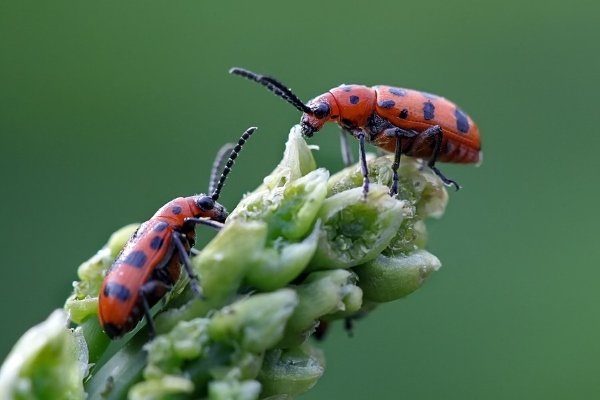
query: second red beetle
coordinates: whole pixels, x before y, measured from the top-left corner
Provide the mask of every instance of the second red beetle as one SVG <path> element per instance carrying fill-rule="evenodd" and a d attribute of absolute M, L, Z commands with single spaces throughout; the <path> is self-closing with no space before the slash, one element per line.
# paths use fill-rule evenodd
<path fill-rule="evenodd" d="M 221 190 L 239 152 L 256 128 L 249 128 L 239 140 L 237 145 L 225 145 L 218 154 L 211 175 L 209 190 L 210 195 L 199 195 L 177 198 L 169 202 L 159 209 L 151 219 L 143 223 L 129 240 L 108 271 L 101 287 L 99 295 L 99 320 L 106 334 L 111 338 L 118 338 L 133 329 L 145 314 L 148 323 L 150 335 L 153 336 L 155 330 L 150 311 L 151 307 L 156 304 L 177 281 L 180 275 L 182 263 L 190 279 L 192 287 L 198 295 L 202 295 L 196 277 L 193 271 L 189 255 L 195 243 L 195 225 L 201 224 L 220 229 L 228 215 L 224 207 L 217 202 Z M 222 162 L 230 151 L 229 157 L 219 178 L 218 172 Z"/>
<path fill-rule="evenodd" d="M 288 88 L 274 78 L 257 74 L 241 68 L 231 68 L 230 73 L 241 76 L 259 83 L 303 112 L 301 119 L 302 134 L 309 137 L 321 129 L 325 123 L 331 121 L 340 125 L 342 129 L 342 155 L 346 164 L 351 164 L 351 153 L 348 146 L 346 134 L 350 134 L 359 140 L 359 154 L 364 181 L 363 186 L 364 194 L 368 192 L 369 182 L 365 151 L 365 142 L 370 142 L 379 147 L 395 154 L 393 169 L 394 176 L 390 194 L 395 195 L 398 190 L 398 171 L 401 154 L 426 159 L 427 164 L 446 185 L 454 185 L 458 191 L 459 186 L 454 180 L 446 178 L 436 166 L 437 161 L 456 163 L 478 163 L 481 158 L 481 146 L 479 130 L 474 121 L 454 103 L 444 98 L 424 92 L 389 86 L 342 85 L 316 97 L 305 104 Z"/>

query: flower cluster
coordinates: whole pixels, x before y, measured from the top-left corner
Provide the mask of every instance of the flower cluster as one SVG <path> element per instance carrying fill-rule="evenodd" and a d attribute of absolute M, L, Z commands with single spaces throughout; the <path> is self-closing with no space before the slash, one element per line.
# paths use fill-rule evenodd
<path fill-rule="evenodd" d="M 0 371 L 0 398 L 34 398 L 36 393 L 60 393 L 55 398 L 83 399 L 86 393 L 90 399 L 131 399 L 196 398 L 225 399 L 292 398 L 310 389 L 322 375 L 325 367 L 323 354 L 309 339 L 320 324 L 340 319 L 363 317 L 379 304 L 404 297 L 421 287 L 425 279 L 441 265 L 438 259 L 424 249 L 426 239 L 425 218 L 442 216 L 447 200 L 447 193 L 439 179 L 414 160 L 404 157 L 400 169 L 400 191 L 397 198 L 390 197 L 388 188 L 392 181 L 391 156 L 369 157 L 370 189 L 366 199 L 362 191 L 362 175 L 358 166 L 351 166 L 331 176 L 327 169 L 317 168 L 311 149 L 301 136 L 299 127 L 294 127 L 290 133 L 282 161 L 257 189 L 243 198 L 216 237 L 192 261 L 202 286 L 204 299 L 193 295 L 184 276 L 163 303 L 156 307 L 155 322 L 159 335 L 148 343 L 148 331 L 143 325 L 123 339 L 112 344 L 101 330 L 97 320 L 97 294 L 105 272 L 137 226 L 128 226 L 113 234 L 106 246 L 78 269 L 79 280 L 64 307 L 77 327 L 68 329 L 66 313 L 57 311 L 45 322 L 29 331 L 16 345 Z"/>

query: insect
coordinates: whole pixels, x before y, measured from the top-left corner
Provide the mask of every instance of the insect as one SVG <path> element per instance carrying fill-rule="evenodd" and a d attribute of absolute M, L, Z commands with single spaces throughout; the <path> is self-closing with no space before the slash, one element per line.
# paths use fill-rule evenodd
<path fill-rule="evenodd" d="M 371 87 L 360 85 L 342 85 L 316 97 L 304 104 L 292 91 L 277 80 L 268 76 L 263 76 L 241 68 L 232 68 L 229 72 L 259 83 L 278 96 L 282 98 L 302 112 L 301 123 L 302 133 L 309 138 L 329 121 L 339 124 L 342 129 L 341 136 L 342 156 L 346 165 L 352 164 L 352 155 L 348 144 L 347 135 L 351 135 L 358 139 L 361 168 L 363 177 L 363 193 L 368 194 L 369 182 L 365 150 L 365 142 L 369 142 L 382 149 L 394 153 L 393 180 L 390 195 L 395 196 L 398 191 L 398 171 L 401 154 L 429 160 L 427 164 L 446 185 L 461 188 L 456 181 L 446 178 L 436 166 L 437 161 L 457 163 L 478 163 L 481 157 L 481 147 L 479 129 L 472 119 L 456 105 L 450 101 L 438 96 L 419 91 L 383 85 Z"/>
<path fill-rule="evenodd" d="M 189 278 L 193 290 L 201 297 L 201 292 L 197 277 L 193 271 L 190 259 L 190 253 L 195 243 L 195 227 L 198 223 L 218 229 L 222 228 L 228 214 L 224 207 L 217 202 L 226 179 L 243 146 L 257 128 L 251 127 L 245 131 L 235 146 L 230 144 L 224 146 L 217 155 L 211 174 L 208 195 L 203 194 L 177 198 L 167 203 L 158 210 L 152 218 L 142 224 L 129 240 L 108 271 L 99 292 L 99 320 L 106 334 L 111 338 L 117 338 L 132 330 L 145 314 L 149 328 L 150 336 L 154 335 L 155 329 L 150 310 L 172 287 L 179 278 L 182 264 Z M 228 157 L 221 174 L 217 174 L 229 152 Z"/>

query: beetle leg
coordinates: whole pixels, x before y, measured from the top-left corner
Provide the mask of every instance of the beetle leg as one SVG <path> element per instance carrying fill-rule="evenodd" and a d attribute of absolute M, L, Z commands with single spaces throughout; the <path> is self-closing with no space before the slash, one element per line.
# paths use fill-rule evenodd
<path fill-rule="evenodd" d="M 394 162 L 392 166 L 393 176 L 393 181 L 392 186 L 390 190 L 390 196 L 395 196 L 398 192 L 398 171 L 400 164 L 400 160 L 402 152 L 402 147 L 401 138 L 413 138 L 418 134 L 415 132 L 403 130 L 399 128 L 392 128 L 384 131 L 384 135 L 387 137 L 394 137 L 396 138 Z"/>
<path fill-rule="evenodd" d="M 184 223 L 193 225 L 198 224 L 200 224 L 208 226 L 213 228 L 217 230 L 219 230 L 223 228 L 224 224 L 210 219 L 208 218 L 197 218 L 189 217 L 184 219 Z"/>
<path fill-rule="evenodd" d="M 393 197 L 398 194 L 398 180 L 399 182 L 398 174 L 398 170 L 400 163 L 400 159 L 402 151 L 401 136 L 397 134 L 396 141 L 394 157 L 394 161 L 392 166 L 393 176 L 393 181 L 392 186 L 390 190 L 390 196 Z"/>
<path fill-rule="evenodd" d="M 340 141 L 342 157 L 344 165 L 347 167 L 354 163 L 353 156 L 349 143 L 348 138 L 348 134 L 351 134 L 345 129 L 341 127 L 340 137 Z"/>
<path fill-rule="evenodd" d="M 363 193 L 365 200 L 369 190 L 369 183 L 368 170 L 366 158 L 365 143 L 365 133 L 362 131 L 358 131 L 355 135 L 359 141 L 359 148 L 361 168 L 363 177 Z"/>
<path fill-rule="evenodd" d="M 202 224 L 213 228 L 219 230 L 223 228 L 224 224 L 216 221 L 211 220 L 207 218 L 194 218 L 190 217 L 184 219 L 184 223 L 189 224 L 192 226 L 196 224 Z M 196 256 L 200 254 L 199 250 L 193 247 L 189 249 L 191 255 Z"/>
<path fill-rule="evenodd" d="M 190 279 L 190 284 L 193 290 L 198 296 L 198 297 L 203 298 L 202 291 L 198 283 L 198 277 L 194 272 L 188 252 L 185 247 L 181 239 L 181 233 L 177 232 L 173 232 L 173 240 L 178 251 L 185 270 L 188 275 Z"/>
<path fill-rule="evenodd" d="M 355 335 L 353 333 L 354 323 L 353 319 L 350 317 L 346 317 L 344 320 L 344 329 L 349 337 L 351 338 Z"/>
<path fill-rule="evenodd" d="M 142 306 L 147 323 L 148 327 L 148 333 L 151 340 L 156 336 L 156 331 L 155 326 L 151 312 L 151 308 L 148 301 L 147 296 L 154 292 L 159 286 L 168 290 L 172 289 L 172 286 L 158 280 L 154 280 L 146 283 L 139 289 L 139 294 L 142 301 Z"/>
<path fill-rule="evenodd" d="M 448 186 L 454 185 L 457 192 L 460 188 L 459 184 L 455 181 L 451 179 L 445 177 L 443 174 L 435 165 L 437 158 L 440 152 L 443 139 L 443 132 L 440 126 L 436 125 L 425 130 L 421 134 L 425 136 L 425 141 L 433 136 L 434 142 L 434 147 L 432 157 L 429 159 L 427 164 L 442 181 Z"/>

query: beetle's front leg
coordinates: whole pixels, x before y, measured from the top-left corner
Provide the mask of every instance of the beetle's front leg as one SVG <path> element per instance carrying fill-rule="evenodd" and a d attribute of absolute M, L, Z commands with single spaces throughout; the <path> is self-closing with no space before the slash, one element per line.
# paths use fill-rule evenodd
<path fill-rule="evenodd" d="M 460 185 L 455 181 L 446 177 L 435 165 L 436 162 L 441 150 L 443 139 L 443 133 L 442 128 L 438 125 L 434 125 L 436 126 L 431 127 L 420 133 L 423 138 L 423 142 L 429 142 L 430 140 L 434 140 L 433 147 L 433 152 L 431 157 L 428 161 L 427 164 L 439 178 L 443 181 L 446 186 L 454 186 L 457 192 L 460 188 Z"/>
<path fill-rule="evenodd" d="M 359 154 L 362 174 L 363 176 L 363 195 L 366 200 L 369 189 L 369 183 L 368 170 L 366 158 L 365 143 L 365 138 L 366 134 L 363 130 L 358 130 L 353 132 L 354 136 L 359 140 Z"/>

